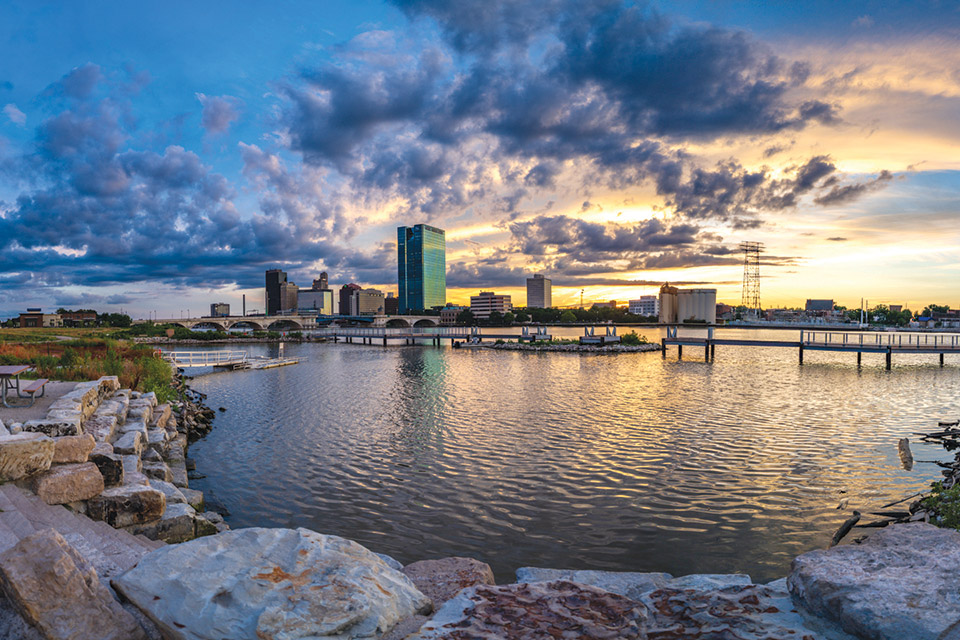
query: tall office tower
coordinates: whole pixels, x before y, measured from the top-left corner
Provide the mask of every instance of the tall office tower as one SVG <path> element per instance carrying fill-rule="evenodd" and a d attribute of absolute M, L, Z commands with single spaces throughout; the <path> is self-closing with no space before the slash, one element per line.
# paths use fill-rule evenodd
<path fill-rule="evenodd" d="M 536 308 L 548 308 L 552 307 L 552 281 L 541 274 L 536 274 L 526 280 L 527 292 L 527 307 Z"/>
<path fill-rule="evenodd" d="M 354 316 L 359 315 L 359 301 L 357 293 L 363 288 L 358 285 L 353 283 L 342 286 L 339 292 L 339 315 L 346 316 Z"/>
<path fill-rule="evenodd" d="M 329 289 L 328 282 L 328 276 L 327 272 L 321 272 L 318 279 L 314 279 L 312 285 L 312 290 L 316 291 Z"/>
<path fill-rule="evenodd" d="M 265 286 L 266 292 L 266 302 L 265 306 L 267 315 L 276 315 L 283 307 L 284 301 L 280 285 L 287 284 L 287 274 L 283 271 L 279 269 L 266 270 L 266 282 Z"/>
<path fill-rule="evenodd" d="M 445 256 L 445 231 L 425 224 L 420 224 L 410 227 L 398 227 L 398 264 L 399 310 L 401 314 L 444 306 L 446 301 Z"/>

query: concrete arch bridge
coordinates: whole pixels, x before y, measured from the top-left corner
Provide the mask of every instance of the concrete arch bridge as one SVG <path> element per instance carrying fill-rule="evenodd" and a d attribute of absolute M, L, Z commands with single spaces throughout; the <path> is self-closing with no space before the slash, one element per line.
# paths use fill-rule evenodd
<path fill-rule="evenodd" d="M 356 325 L 372 327 L 393 327 L 398 328 L 421 327 L 439 327 L 439 316 L 348 316 L 284 315 L 282 316 L 231 316 L 171 319 L 156 319 L 155 324 L 168 324 L 194 330 L 211 330 L 228 331 L 234 329 L 241 329 L 259 331 L 305 331 L 333 325 Z"/>

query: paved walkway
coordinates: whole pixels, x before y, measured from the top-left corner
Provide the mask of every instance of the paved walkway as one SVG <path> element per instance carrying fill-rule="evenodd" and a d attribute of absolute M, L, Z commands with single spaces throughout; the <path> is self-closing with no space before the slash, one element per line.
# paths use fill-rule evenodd
<path fill-rule="evenodd" d="M 71 392 L 78 383 L 74 382 L 51 382 L 46 385 L 44 396 L 37 399 L 32 407 L 21 407 L 7 408 L 0 405 L 0 420 L 4 425 L 8 426 L 14 423 L 21 423 L 29 420 L 45 418 L 49 408 L 54 402 L 67 393 Z M 15 399 L 10 402 L 19 401 L 29 403 L 28 399 Z M 22 380 L 20 385 L 25 386 L 31 382 Z"/>

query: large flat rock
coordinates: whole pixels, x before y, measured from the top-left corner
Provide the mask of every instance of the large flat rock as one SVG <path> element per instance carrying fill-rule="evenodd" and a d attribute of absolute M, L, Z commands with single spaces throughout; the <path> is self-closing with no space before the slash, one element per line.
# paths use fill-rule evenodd
<path fill-rule="evenodd" d="M 908 639 L 915 640 L 954 640 L 960 637 L 960 588 L 957 583 L 960 564 L 960 532 L 938 528 L 926 523 L 909 523 L 889 526 L 872 534 L 863 544 L 837 546 L 804 554 L 795 559 L 787 582 L 792 595 L 813 613 L 836 621 L 847 631 L 860 637 L 878 640 Z"/>
<path fill-rule="evenodd" d="M 667 573 L 623 572 L 588 570 L 574 570 L 528 567 L 523 567 L 516 571 L 517 582 L 535 582 L 564 580 L 593 586 L 636 600 L 645 592 L 665 586 L 674 577 Z"/>
<path fill-rule="evenodd" d="M 551 638 L 566 638 L 582 640 L 641 640 L 647 638 L 644 630 L 646 614 L 643 604 L 595 587 L 564 581 L 554 581 L 493 586 L 481 585 L 466 589 L 450 600 L 408 640 L 459 640 L 463 639 L 544 640 Z"/>
<path fill-rule="evenodd" d="M 0 436 L 0 481 L 17 480 L 48 469 L 51 465 L 55 452 L 55 443 L 53 439 L 41 433 L 29 432 L 23 432 L 15 435 Z"/>
<path fill-rule="evenodd" d="M 376 555 L 355 542 L 306 530 L 252 528 L 226 532 L 163 548 L 146 555 L 137 566 L 112 581 L 115 588 L 154 621 L 168 640 L 245 640 L 327 638 L 339 640 L 377 637 L 394 626 L 400 619 L 429 608 L 429 601 L 404 575 L 388 567 Z"/>
<path fill-rule="evenodd" d="M 43 419 L 29 420 L 23 424 L 23 431 L 27 432 L 42 433 L 52 437 L 77 435 L 83 432 L 81 425 L 83 418 L 82 413 L 75 413 L 71 412 L 60 417 L 48 417 Z"/>
<path fill-rule="evenodd" d="M 124 610 L 100 581 L 94 568 L 58 533 L 51 528 L 24 538 L 17 544 L 0 555 L 0 586 L 14 608 L 49 640 L 145 640 L 146 636 L 133 617 Z"/>
<path fill-rule="evenodd" d="M 65 504 L 89 499 L 101 493 L 104 489 L 104 479 L 97 465 L 92 462 L 56 465 L 31 479 L 33 491 L 47 504 Z"/>

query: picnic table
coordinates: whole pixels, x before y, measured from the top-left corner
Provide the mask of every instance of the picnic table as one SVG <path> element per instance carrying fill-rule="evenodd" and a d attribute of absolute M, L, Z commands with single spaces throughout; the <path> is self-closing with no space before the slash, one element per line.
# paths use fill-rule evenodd
<path fill-rule="evenodd" d="M 25 393 L 21 392 L 19 375 L 31 368 L 27 365 L 11 365 L 9 366 L 0 366 L 0 398 L 4 407 L 13 408 L 8 402 L 7 395 L 8 391 L 15 390 L 18 398 L 31 398 L 30 407 L 35 400 L 37 390 L 43 394 L 43 388 L 48 380 L 39 380 L 24 389 Z"/>

